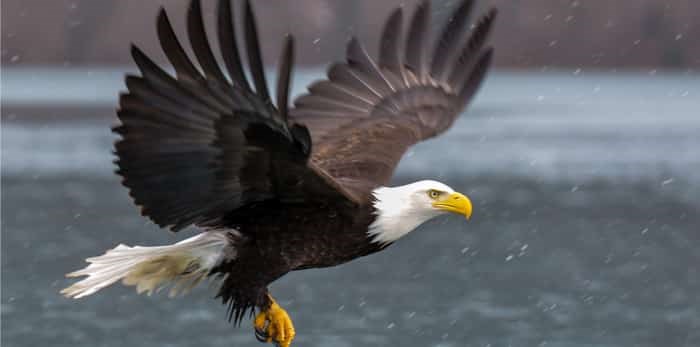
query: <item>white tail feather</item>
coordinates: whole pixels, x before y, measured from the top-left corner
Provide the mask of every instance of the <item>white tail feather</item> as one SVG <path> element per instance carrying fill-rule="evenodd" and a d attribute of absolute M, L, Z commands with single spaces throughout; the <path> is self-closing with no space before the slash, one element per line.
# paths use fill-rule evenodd
<path fill-rule="evenodd" d="M 138 293 L 146 292 L 150 294 L 168 285 L 173 284 L 169 296 L 176 296 L 179 292 L 186 293 L 209 275 L 209 272 L 225 258 L 231 259 L 235 257 L 235 249 L 231 245 L 228 232 L 211 231 L 202 233 L 172 245 L 152 247 L 137 246 L 131 247 L 121 244 L 102 255 L 85 259 L 90 265 L 80 270 L 67 274 L 66 277 L 88 277 L 60 291 L 64 296 L 76 299 L 90 295 L 120 280 L 126 285 L 132 285 L 136 287 Z"/>

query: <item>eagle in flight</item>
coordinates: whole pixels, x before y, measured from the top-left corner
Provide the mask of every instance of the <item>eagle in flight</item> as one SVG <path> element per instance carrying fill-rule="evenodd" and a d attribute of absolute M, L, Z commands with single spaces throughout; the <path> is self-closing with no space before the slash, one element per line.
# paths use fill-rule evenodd
<path fill-rule="evenodd" d="M 164 9 L 157 16 L 157 35 L 164 52 L 175 72 L 173 77 L 134 45 L 131 52 L 141 76 L 126 76 L 127 93 L 121 94 L 117 114 L 121 124 L 112 129 L 120 138 L 115 145 L 117 173 L 145 217 L 175 232 L 194 224 L 203 232 L 172 245 L 153 247 L 119 245 L 100 256 L 86 259 L 89 265 L 66 276 L 88 276 L 61 291 L 70 298 L 86 297 L 118 281 L 149 294 L 168 286 L 172 295 L 188 291 L 206 277 L 221 281 L 217 296 L 228 306 L 228 318 L 236 323 L 252 315 L 257 339 L 287 347 L 296 335 L 290 318 L 269 293 L 267 285 L 291 271 L 338 265 L 384 249 L 429 219 L 448 212 L 470 217 L 473 207 L 468 197 L 437 181 L 425 180 L 397 187 L 387 186 L 400 159 L 410 146 L 445 132 L 477 92 L 491 63 L 493 49 L 485 44 L 497 12 L 492 8 L 471 27 L 468 19 L 474 1 L 462 0 L 434 40 L 430 40 L 430 3 L 426 0 L 416 6 L 404 31 L 404 8 L 393 10 L 381 31 L 378 60 L 371 57 L 355 37 L 348 42 L 345 61 L 331 64 L 324 79 L 310 84 L 307 92 L 288 105 L 295 40 L 286 35 L 279 60 L 275 102 L 268 91 L 252 5 L 246 0 L 242 6 L 242 44 L 238 45 L 231 0 L 219 0 L 217 7 L 216 36 L 223 64 L 219 65 L 206 34 L 199 0 L 192 1 L 187 14 L 187 35 L 196 60 L 189 57 L 175 34 Z M 246 53 L 247 70 L 242 62 L 241 51 Z"/>

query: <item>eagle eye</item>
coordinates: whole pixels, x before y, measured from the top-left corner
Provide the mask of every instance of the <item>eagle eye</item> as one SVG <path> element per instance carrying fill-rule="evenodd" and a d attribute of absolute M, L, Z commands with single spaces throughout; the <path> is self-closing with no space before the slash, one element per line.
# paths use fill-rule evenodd
<path fill-rule="evenodd" d="M 433 199 L 437 199 L 441 194 L 441 192 L 440 191 L 431 189 L 431 190 L 428 191 L 428 196 Z"/>

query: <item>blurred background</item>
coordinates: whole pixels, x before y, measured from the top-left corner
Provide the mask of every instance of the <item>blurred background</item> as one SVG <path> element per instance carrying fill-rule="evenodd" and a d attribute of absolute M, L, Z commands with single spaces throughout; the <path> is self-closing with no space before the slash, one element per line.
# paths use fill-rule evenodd
<path fill-rule="evenodd" d="M 401 162 L 394 181 L 398 184 L 425 178 L 437 179 L 469 194 L 476 205 L 472 222 L 446 217 L 428 223 L 386 251 L 336 268 L 291 273 L 270 288 L 296 321 L 299 346 L 405 345 L 449 346 L 700 346 L 700 80 L 700 2 L 688 0 L 586 1 L 578 0 L 478 1 L 475 15 L 495 5 L 500 11 L 491 42 L 496 49 L 495 66 L 474 101 L 446 135 L 415 146 Z M 139 297 L 129 288 L 115 287 L 80 301 L 67 300 L 57 293 L 70 282 L 63 275 L 83 265 L 83 260 L 121 243 L 147 245 L 171 243 L 197 232 L 166 233 L 139 215 L 113 171 L 110 126 L 116 124 L 115 109 L 125 73 L 136 73 L 128 48 L 133 41 L 159 63 L 167 65 L 156 38 L 155 19 L 159 7 L 165 7 L 178 35 L 186 42 L 185 15 L 189 1 L 3 0 L 1 5 L 2 185 L 2 346 L 125 346 L 258 345 L 247 321 L 238 329 L 225 321 L 225 308 L 212 299 L 214 291 L 202 287 L 186 298 Z M 272 74 L 284 33 L 295 34 L 297 46 L 293 94 L 300 94 L 311 81 L 321 78 L 329 62 L 343 59 L 345 42 L 356 35 L 374 55 L 383 21 L 396 5 L 411 13 L 416 1 L 297 0 L 293 1 L 254 1 L 264 57 Z M 437 31 L 458 3 L 452 0 L 433 0 L 433 26 Z M 213 1 L 204 1 L 205 21 L 211 33 L 215 19 Z"/>
<path fill-rule="evenodd" d="M 499 24 L 492 40 L 498 48 L 497 67 L 541 70 L 545 68 L 634 69 L 697 69 L 700 65 L 700 46 L 697 42 L 700 31 L 700 2 L 688 0 L 642 0 L 627 2 L 615 1 L 543 0 L 533 1 L 496 0 L 479 2 L 477 8 L 498 7 L 500 11 Z M 159 7 L 165 6 L 177 31 L 184 35 L 187 0 L 157 1 L 124 0 L 120 1 L 71 0 L 37 1 L 5 0 L 3 4 L 3 41 L 2 62 L 8 66 L 57 66 L 70 67 L 130 65 L 129 44 L 134 42 L 149 52 L 160 54 L 154 33 L 154 19 Z M 358 36 L 372 50 L 387 14 L 398 5 L 411 12 L 417 1 L 326 0 L 298 0 L 294 1 L 257 1 L 255 7 L 261 22 L 260 32 L 264 54 L 270 62 L 277 57 L 282 35 L 293 32 L 298 44 L 298 64 L 305 66 L 324 66 L 328 61 L 340 58 L 344 51 L 344 45 L 351 36 Z M 438 1 L 433 6 L 436 23 L 449 17 L 451 1 Z M 214 1 L 210 6 L 205 2 L 204 9 L 209 22 L 214 23 Z"/>

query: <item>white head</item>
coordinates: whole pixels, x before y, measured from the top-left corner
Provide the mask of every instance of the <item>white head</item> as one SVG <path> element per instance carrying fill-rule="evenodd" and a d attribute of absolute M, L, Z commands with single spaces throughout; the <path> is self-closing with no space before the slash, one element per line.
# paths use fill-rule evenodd
<path fill-rule="evenodd" d="M 430 180 L 424 180 L 402 186 L 394 187 L 381 187 L 374 190 L 373 194 L 375 199 L 374 206 L 376 210 L 377 218 L 370 226 L 368 232 L 373 242 L 384 244 L 396 241 L 429 219 L 448 212 L 458 213 L 469 219 L 472 212 L 472 205 L 469 199 L 464 195 L 455 191 L 445 184 Z"/>

